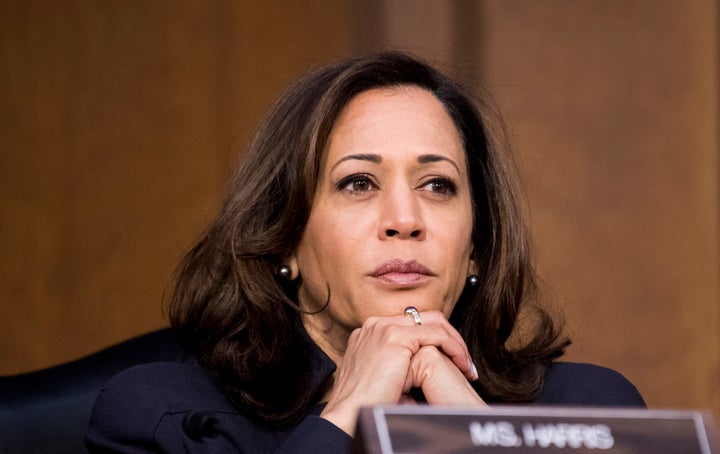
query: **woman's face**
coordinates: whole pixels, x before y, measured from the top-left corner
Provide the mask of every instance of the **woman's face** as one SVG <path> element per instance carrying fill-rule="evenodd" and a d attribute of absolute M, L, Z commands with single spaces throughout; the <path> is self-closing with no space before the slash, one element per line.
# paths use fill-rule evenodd
<path fill-rule="evenodd" d="M 438 310 L 449 316 L 464 287 L 466 277 L 471 269 L 472 208 L 465 153 L 457 129 L 441 103 L 429 92 L 414 85 L 368 90 L 353 98 L 339 116 L 329 137 L 308 223 L 292 261 L 302 279 L 299 291 L 301 308 L 318 311 L 329 300 L 327 308 L 321 313 L 338 329 L 348 332 L 358 327 L 370 316 L 392 316 L 402 314 L 405 307 L 412 305 L 421 310 Z"/>

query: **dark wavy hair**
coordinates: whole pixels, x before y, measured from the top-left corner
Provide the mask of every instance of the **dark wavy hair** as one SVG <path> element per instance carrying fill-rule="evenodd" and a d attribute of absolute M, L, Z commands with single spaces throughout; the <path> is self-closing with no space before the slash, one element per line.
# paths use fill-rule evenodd
<path fill-rule="evenodd" d="M 459 131 L 466 153 L 473 204 L 473 258 L 479 271 L 479 284 L 465 289 L 449 319 L 465 339 L 480 374 L 474 387 L 486 401 L 520 402 L 532 400 L 541 389 L 546 365 L 562 354 L 569 341 L 560 337 L 560 329 L 546 310 L 535 304 L 536 280 L 530 251 L 529 236 L 518 197 L 511 158 L 504 146 L 504 129 L 486 100 L 476 105 L 459 86 L 428 64 L 406 54 L 390 52 L 348 60 L 311 71 L 282 95 L 259 127 L 231 181 L 228 194 L 219 213 L 200 240 L 180 263 L 170 307 L 170 320 L 183 345 L 216 375 L 232 403 L 269 426 L 282 427 L 297 423 L 325 390 L 309 386 L 313 365 L 298 320 L 297 288 L 280 280 L 275 272 L 297 247 L 308 219 L 328 136 L 339 113 L 359 93 L 374 88 L 413 85 L 431 92 L 444 106 Z M 519 324 L 521 314 L 532 313 L 533 324 Z"/>

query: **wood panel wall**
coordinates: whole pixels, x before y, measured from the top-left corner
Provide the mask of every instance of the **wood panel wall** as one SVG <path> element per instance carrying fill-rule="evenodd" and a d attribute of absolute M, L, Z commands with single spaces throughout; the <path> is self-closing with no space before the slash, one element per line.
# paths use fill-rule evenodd
<path fill-rule="evenodd" d="M 473 85 L 483 79 L 505 112 L 526 190 L 541 275 L 547 284 L 549 299 L 564 310 L 574 343 L 567 358 L 615 367 L 633 380 L 653 407 L 711 407 L 720 417 L 720 256 L 718 126 L 718 1 L 672 2 L 668 0 L 497 0 L 442 2 L 427 0 L 272 2 L 70 2 L 62 3 L 12 1 L 0 3 L 0 268 L 0 373 L 13 373 L 58 363 L 165 324 L 161 304 L 175 264 L 216 210 L 223 185 L 249 131 L 281 87 L 309 65 L 362 50 L 402 48 L 429 58 Z"/>
<path fill-rule="evenodd" d="M 350 2 L 327 0 L 307 2 L 83 1 L 56 2 L 13 0 L 0 2 L 0 322 L 0 375 L 56 364 L 166 324 L 162 305 L 176 264 L 216 211 L 227 178 L 249 132 L 281 89 L 309 66 L 350 54 L 353 41 Z"/>
<path fill-rule="evenodd" d="M 559 1 L 510 0 L 482 2 L 482 74 L 498 97 L 509 121 L 527 188 L 541 271 L 567 315 L 568 325 L 576 343 L 570 350 L 569 359 L 599 363 L 618 369 L 636 383 L 652 407 L 713 407 L 720 416 L 720 282 L 718 118 L 718 12 L 717 1 Z"/>

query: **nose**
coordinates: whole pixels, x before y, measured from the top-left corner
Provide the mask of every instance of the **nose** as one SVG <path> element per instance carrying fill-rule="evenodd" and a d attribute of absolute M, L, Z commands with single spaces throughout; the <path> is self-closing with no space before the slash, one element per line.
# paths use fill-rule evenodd
<path fill-rule="evenodd" d="M 396 239 L 412 239 L 421 240 L 425 238 L 426 230 L 419 199 L 411 188 L 396 188 L 394 189 L 386 190 L 383 195 L 380 207 L 380 220 L 378 230 L 378 236 L 381 240 Z"/>

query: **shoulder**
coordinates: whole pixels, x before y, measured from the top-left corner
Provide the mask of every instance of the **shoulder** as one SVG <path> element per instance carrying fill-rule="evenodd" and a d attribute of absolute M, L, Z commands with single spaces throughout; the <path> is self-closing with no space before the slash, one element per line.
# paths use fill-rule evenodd
<path fill-rule="evenodd" d="M 112 403 L 114 409 L 125 407 L 124 405 L 114 406 L 123 402 L 133 402 L 133 409 L 139 405 L 150 408 L 157 407 L 158 402 L 166 403 L 159 409 L 164 412 L 181 410 L 191 408 L 201 402 L 205 405 L 226 410 L 231 408 L 229 403 L 211 375 L 206 369 L 191 363 L 160 362 L 140 365 L 122 372 L 114 377 L 102 388 L 94 410 L 102 410 L 105 404 Z"/>
<path fill-rule="evenodd" d="M 168 428 L 174 432 L 182 428 L 182 418 L 187 414 L 198 410 L 227 413 L 235 413 L 233 408 L 217 385 L 209 372 L 196 364 L 163 362 L 144 364 L 127 370 L 115 376 L 101 389 L 94 406 L 87 434 L 86 441 L 89 447 L 115 448 L 116 443 L 125 447 L 137 444 L 137 447 L 154 445 L 167 434 Z M 180 422 L 168 423 L 176 420 Z"/>
<path fill-rule="evenodd" d="M 589 406 L 638 406 L 645 407 L 645 402 L 636 388 L 632 383 L 619 373 L 611 369 L 590 364 L 565 362 L 555 362 L 550 365 L 546 371 L 544 387 L 535 404 L 549 404 Z"/>
<path fill-rule="evenodd" d="M 321 406 L 316 406 L 297 427 L 290 430 L 277 430 L 262 426 L 247 414 L 233 406 L 208 370 L 198 365 L 189 363 L 149 363 L 129 369 L 112 378 L 103 388 L 97 398 L 86 437 L 86 444 L 91 452 L 120 452 L 131 453 L 180 452 L 224 453 L 229 452 L 269 452 L 288 450 L 292 452 L 315 452 L 323 449 L 327 452 L 347 452 L 350 442 L 349 435 L 319 416 Z"/>
<path fill-rule="evenodd" d="M 129 387 L 160 389 L 168 391 L 181 389 L 201 384 L 214 386 L 214 380 L 208 370 L 192 362 L 157 362 L 148 363 L 133 367 L 123 371 L 113 377 L 103 386 L 102 390 L 124 389 Z"/>

